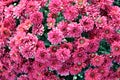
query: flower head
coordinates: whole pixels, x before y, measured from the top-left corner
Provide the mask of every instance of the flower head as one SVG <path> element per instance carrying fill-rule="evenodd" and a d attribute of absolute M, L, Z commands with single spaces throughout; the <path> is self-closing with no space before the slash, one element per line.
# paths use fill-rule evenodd
<path fill-rule="evenodd" d="M 48 34 L 48 39 L 52 44 L 56 44 L 61 43 L 63 38 L 64 38 L 63 33 L 58 29 L 52 29 Z"/>

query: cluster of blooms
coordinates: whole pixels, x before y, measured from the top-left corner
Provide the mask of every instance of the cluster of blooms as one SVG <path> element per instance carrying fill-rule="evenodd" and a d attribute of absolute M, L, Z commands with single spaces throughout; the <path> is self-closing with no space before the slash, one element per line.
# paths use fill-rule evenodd
<path fill-rule="evenodd" d="M 81 72 L 84 72 L 84 80 L 120 80 L 120 8 L 113 5 L 114 0 L 0 0 L 0 80 L 58 80 L 65 80 L 65 77 L 70 75 L 72 76 L 77 75 Z M 99 53 L 98 51 L 100 47 L 100 42 L 105 39 L 110 46 L 110 52 L 106 54 L 106 52 Z M 58 17 L 59 19 L 59 14 L 63 14 L 60 17 L 64 18 L 58 22 L 56 21 Z M 117 64 L 117 68 L 113 69 L 115 62 Z M 37 36 L 43 37 L 44 34 L 44 41 Z M 47 42 L 50 44 L 46 47 Z M 67 40 L 69 39 L 74 39 L 71 41 Z M 83 35 L 84 33 L 87 37 Z M 43 9 L 43 11 L 40 10 Z"/>

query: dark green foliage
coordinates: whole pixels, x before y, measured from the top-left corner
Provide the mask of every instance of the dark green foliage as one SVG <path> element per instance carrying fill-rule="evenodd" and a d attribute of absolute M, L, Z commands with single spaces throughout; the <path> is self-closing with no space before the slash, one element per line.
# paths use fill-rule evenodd
<path fill-rule="evenodd" d="M 56 26 L 57 24 L 58 23 L 63 20 L 64 20 L 64 17 L 61 11 L 59 14 L 58 12 L 58 15 L 56 19 Z"/>
<path fill-rule="evenodd" d="M 73 42 L 74 40 L 74 38 L 64 38 L 68 41 L 66 42 Z"/>
<path fill-rule="evenodd" d="M 32 33 L 32 26 L 31 26 L 28 31 L 30 33 Z"/>
<path fill-rule="evenodd" d="M 71 75 L 67 76 L 66 75 L 65 80 L 73 80 L 73 76 Z"/>
<path fill-rule="evenodd" d="M 82 17 L 82 15 L 80 13 L 77 18 L 76 17 L 75 22 L 79 23 L 79 21 Z"/>
<path fill-rule="evenodd" d="M 52 44 L 47 40 L 47 34 L 45 34 L 41 36 L 39 35 L 37 35 L 37 38 L 40 40 L 44 41 L 46 47 L 48 47 Z"/>
<path fill-rule="evenodd" d="M 20 24 L 20 20 L 17 18 L 15 18 L 16 22 L 16 26 L 18 26 Z"/>
<path fill-rule="evenodd" d="M 120 7 L 120 0 L 114 0 L 114 1 L 113 5 L 118 6 Z"/>
<path fill-rule="evenodd" d="M 109 54 L 110 52 L 110 44 L 108 44 L 108 42 L 104 39 L 100 41 L 99 48 L 97 52 L 99 55 L 102 54 Z"/>
<path fill-rule="evenodd" d="M 19 4 L 20 0 L 17 0 L 13 2 L 12 5 L 17 6 Z"/>
<path fill-rule="evenodd" d="M 87 32 L 82 32 L 81 36 L 82 34 L 82 37 L 89 38 L 89 36 Z"/>
<path fill-rule="evenodd" d="M 4 48 L 5 50 L 5 52 L 10 52 L 10 50 L 9 46 L 6 45 Z"/>
<path fill-rule="evenodd" d="M 120 66 L 120 64 L 118 64 L 115 62 L 113 62 L 112 70 L 113 69 L 115 72 Z"/>

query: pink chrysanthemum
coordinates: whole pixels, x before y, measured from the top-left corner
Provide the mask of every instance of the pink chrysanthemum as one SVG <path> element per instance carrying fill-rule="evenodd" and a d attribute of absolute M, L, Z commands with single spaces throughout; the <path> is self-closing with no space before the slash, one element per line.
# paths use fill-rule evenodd
<path fill-rule="evenodd" d="M 50 63 L 49 61 L 50 65 L 50 67 L 49 65 L 50 69 L 55 70 L 57 70 L 61 68 L 62 64 L 62 62 L 58 60 L 56 56 L 51 56 L 50 59 Z"/>
<path fill-rule="evenodd" d="M 88 69 L 85 73 L 85 80 L 101 80 L 101 73 L 100 75 L 97 71 L 97 69 L 93 69 L 92 68 Z"/>
<path fill-rule="evenodd" d="M 14 49 L 13 47 L 9 53 L 10 54 L 11 60 L 15 61 L 16 63 L 20 61 L 20 56 L 19 49 L 18 49 L 14 47 Z"/>
<path fill-rule="evenodd" d="M 52 44 L 56 44 L 61 43 L 63 38 L 64 38 L 63 33 L 58 29 L 52 29 L 48 34 L 48 39 Z"/>
<path fill-rule="evenodd" d="M 112 65 L 112 62 L 114 58 L 111 54 L 109 55 L 104 55 L 104 62 L 103 64 L 106 68 L 107 66 L 109 70 Z"/>
<path fill-rule="evenodd" d="M 55 19 L 53 18 L 47 18 L 47 25 L 49 29 L 54 28 L 55 24 Z"/>
<path fill-rule="evenodd" d="M 91 64 L 94 66 L 101 66 L 104 62 L 104 56 L 98 55 L 97 55 L 91 59 Z"/>
<path fill-rule="evenodd" d="M 34 56 L 36 52 L 36 46 L 38 41 L 37 37 L 31 34 L 28 34 L 22 38 L 22 41 L 20 45 L 19 43 L 19 47 L 20 53 L 21 53 L 23 57 L 27 58 L 34 57 Z"/>
<path fill-rule="evenodd" d="M 32 25 L 32 22 L 28 19 L 26 19 L 24 23 L 22 24 L 24 24 L 23 28 L 26 30 L 29 30 Z"/>
<path fill-rule="evenodd" d="M 70 54 L 70 50 L 65 48 L 61 49 L 61 48 L 57 50 L 56 55 L 57 59 L 61 61 L 62 62 L 64 62 L 69 59 L 71 55 Z"/>
<path fill-rule="evenodd" d="M 89 31 L 93 29 L 94 27 L 94 21 L 89 17 L 84 17 L 86 16 L 82 17 L 83 18 L 79 20 L 81 21 L 79 21 L 81 26 L 82 26 L 84 31 Z"/>
<path fill-rule="evenodd" d="M 55 54 L 59 48 L 59 46 L 53 45 L 49 47 L 48 50 L 51 55 L 51 56 L 55 56 Z"/>
<path fill-rule="evenodd" d="M 14 0 L 1 0 L 1 1 L 4 5 L 8 5 L 12 3 Z"/>
<path fill-rule="evenodd" d="M 61 68 L 57 70 L 58 74 L 62 75 L 60 76 L 65 76 L 69 75 L 70 69 L 71 66 L 72 68 L 73 63 L 72 59 L 70 59 L 65 62 L 63 62 Z"/>
<path fill-rule="evenodd" d="M 117 70 L 117 78 L 119 78 L 120 80 L 120 66 Z"/>
<path fill-rule="evenodd" d="M 114 56 L 119 56 L 120 54 L 120 43 L 118 42 L 113 42 L 111 45 L 111 51 Z"/>
<path fill-rule="evenodd" d="M 41 73 L 43 71 L 47 69 L 48 65 L 48 64 L 43 63 L 36 61 L 35 60 L 33 67 L 33 69 Z"/>
<path fill-rule="evenodd" d="M 15 30 L 16 22 L 15 24 L 15 19 L 11 17 L 7 17 L 9 18 L 5 18 L 3 24 L 4 22 L 4 27 L 9 29 L 12 30 L 10 31 Z"/>
<path fill-rule="evenodd" d="M 73 58 L 74 63 L 83 62 L 85 62 L 86 61 L 88 57 L 87 58 L 87 53 L 85 53 L 85 52 L 78 49 L 77 51 L 76 49 L 72 56 Z"/>
<path fill-rule="evenodd" d="M 88 44 L 86 51 L 87 49 L 87 52 L 91 52 L 89 53 L 96 52 L 98 50 L 99 46 L 99 42 L 101 41 L 97 38 L 93 38 L 95 39 L 91 39 L 89 42 L 89 46 Z"/>
<path fill-rule="evenodd" d="M 5 39 L 10 37 L 11 33 L 10 29 L 9 28 L 1 27 L 0 30 L 0 38 Z"/>
<path fill-rule="evenodd" d="M 35 25 L 41 24 L 43 20 L 43 14 L 40 12 L 34 12 L 30 17 L 31 22 Z"/>
<path fill-rule="evenodd" d="M 86 6 L 87 2 L 87 0 L 75 0 L 76 3 L 79 8 L 84 8 L 82 7 Z"/>
<path fill-rule="evenodd" d="M 58 29 L 59 29 L 64 33 L 62 34 L 66 37 L 68 33 L 68 23 L 64 21 L 62 21 L 57 24 Z"/>
<path fill-rule="evenodd" d="M 72 51 L 73 50 L 73 46 L 72 43 L 68 42 L 64 42 L 64 43 L 60 45 L 60 48 L 64 48 L 68 49 Z"/>
<path fill-rule="evenodd" d="M 100 33 L 102 33 L 102 29 L 100 29 L 94 28 L 94 29 L 88 32 L 90 40 L 91 39 L 98 38 L 100 41 L 103 37 L 104 36 Z"/>
<path fill-rule="evenodd" d="M 76 23 L 72 23 L 68 24 L 68 36 L 71 37 L 77 37 L 81 36 L 82 31 L 82 27 L 80 26 Z"/>
<path fill-rule="evenodd" d="M 101 67 L 97 68 L 99 74 L 100 73 L 102 76 L 102 78 L 107 77 L 109 73 L 109 67 L 102 65 L 104 66 L 99 66 Z"/>
<path fill-rule="evenodd" d="M 89 44 L 89 39 L 83 38 L 85 37 L 79 37 L 81 38 L 77 39 L 76 44 L 77 44 L 77 48 L 82 48 L 80 47 L 86 48 Z"/>
<path fill-rule="evenodd" d="M 46 49 L 43 49 L 39 48 L 36 53 L 35 58 L 36 61 L 43 63 L 47 62 L 50 57 L 50 55 Z"/>
<path fill-rule="evenodd" d="M 41 49 L 39 48 L 36 53 L 35 58 L 36 61 L 43 63 L 47 62 L 50 57 L 50 55 L 47 50 L 43 49 Z"/>
<path fill-rule="evenodd" d="M 46 5 L 47 1 L 48 0 L 39 0 L 38 2 L 42 8 L 43 7 Z"/>
<path fill-rule="evenodd" d="M 40 72 L 36 70 L 34 70 L 34 72 L 29 73 L 28 76 L 29 76 L 29 80 L 42 80 L 44 78 L 44 74 L 43 74 Z"/>
<path fill-rule="evenodd" d="M 29 0 L 20 0 L 19 4 L 13 8 L 13 15 L 18 18 L 19 18 L 25 13 L 23 13 L 25 9 L 26 5 L 28 1 Z"/>
<path fill-rule="evenodd" d="M 37 46 L 36 44 L 37 50 L 38 48 L 45 49 L 45 45 L 43 41 L 39 40 L 37 43 Z"/>
<path fill-rule="evenodd" d="M 33 26 L 32 31 L 33 34 L 36 35 L 42 35 L 44 31 L 44 27 L 41 23 L 40 25 L 37 25 Z"/>
<path fill-rule="evenodd" d="M 107 24 L 107 17 L 103 16 L 101 17 L 99 17 L 96 19 L 95 20 L 96 27 L 99 29 L 100 28 L 104 28 Z"/>
<path fill-rule="evenodd" d="M 31 14 L 35 12 L 35 11 L 39 11 L 40 7 L 40 6 L 37 1 L 29 1 L 26 6 L 25 13 L 28 14 L 28 13 Z"/>
<path fill-rule="evenodd" d="M 77 19 L 78 13 L 79 15 L 78 10 L 76 6 L 68 6 L 70 7 L 66 7 L 64 13 L 63 14 L 65 18 L 66 19 L 70 21 L 73 21 L 76 17 Z M 74 15 L 74 16 L 73 17 L 73 15 Z"/>
<path fill-rule="evenodd" d="M 98 4 L 102 4 L 103 3 L 109 5 L 113 5 L 111 4 L 115 1 L 113 0 L 91 0 L 91 3 Z"/>
<path fill-rule="evenodd" d="M 113 36 L 114 32 L 114 30 L 111 26 L 107 25 L 102 29 L 102 34 L 105 39 L 111 38 Z"/>
<path fill-rule="evenodd" d="M 100 14 L 99 10 L 99 6 L 93 5 L 88 5 L 90 6 L 86 6 L 86 13 L 91 17 L 94 19 L 96 19 L 99 15 Z"/>
<path fill-rule="evenodd" d="M 49 8 L 50 12 L 55 13 L 55 14 L 59 12 L 60 12 L 62 4 L 61 0 L 51 0 L 49 4 Z"/>
<path fill-rule="evenodd" d="M 81 72 L 82 69 L 86 67 L 86 64 L 84 63 L 79 62 L 75 64 L 70 68 L 70 74 L 72 75 L 76 75 L 80 72 Z"/>
<path fill-rule="evenodd" d="M 14 6 L 12 5 L 8 6 L 10 7 L 5 7 L 4 12 L 5 19 L 6 18 L 13 16 L 13 10 Z"/>

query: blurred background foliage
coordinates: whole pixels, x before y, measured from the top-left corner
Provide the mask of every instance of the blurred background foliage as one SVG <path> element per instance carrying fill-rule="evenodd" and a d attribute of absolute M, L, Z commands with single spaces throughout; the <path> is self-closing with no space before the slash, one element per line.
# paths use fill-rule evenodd
<path fill-rule="evenodd" d="M 114 0 L 113 6 L 114 5 L 119 6 L 120 8 L 120 0 Z"/>

